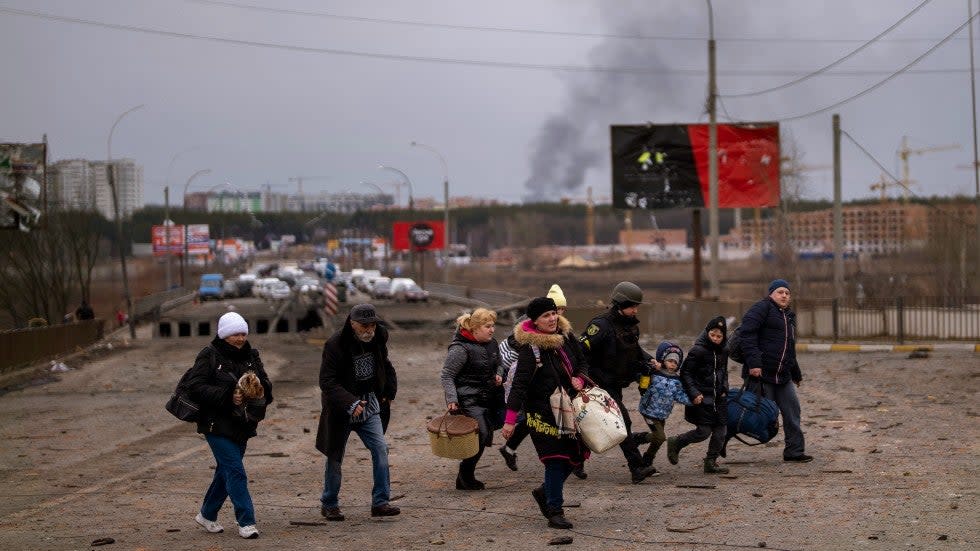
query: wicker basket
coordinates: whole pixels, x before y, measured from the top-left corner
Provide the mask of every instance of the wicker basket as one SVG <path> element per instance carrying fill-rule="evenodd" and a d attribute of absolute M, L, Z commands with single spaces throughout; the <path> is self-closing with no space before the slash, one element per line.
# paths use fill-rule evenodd
<path fill-rule="evenodd" d="M 462 460 L 472 457 L 479 452 L 479 426 L 477 420 L 464 415 L 454 415 L 448 413 L 435 417 L 428 421 L 427 426 L 432 452 L 439 457 Z"/>

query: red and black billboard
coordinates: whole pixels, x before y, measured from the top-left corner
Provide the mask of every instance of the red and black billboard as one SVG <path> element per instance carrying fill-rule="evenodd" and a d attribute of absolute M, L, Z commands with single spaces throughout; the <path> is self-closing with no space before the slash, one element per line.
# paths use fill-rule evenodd
<path fill-rule="evenodd" d="M 444 226 L 443 221 L 433 220 L 431 221 L 407 222 L 393 222 L 393 231 L 392 248 L 396 251 L 404 251 L 413 250 L 417 251 L 440 250 L 444 248 Z"/>
<path fill-rule="evenodd" d="M 659 209 L 707 206 L 709 199 L 709 125 L 705 124 L 676 125 L 615 125 L 611 127 L 612 177 L 613 207 L 618 208 Z M 778 123 L 757 123 L 753 124 L 718 124 L 718 160 L 719 208 L 733 208 L 778 206 L 780 199 L 780 156 Z"/>

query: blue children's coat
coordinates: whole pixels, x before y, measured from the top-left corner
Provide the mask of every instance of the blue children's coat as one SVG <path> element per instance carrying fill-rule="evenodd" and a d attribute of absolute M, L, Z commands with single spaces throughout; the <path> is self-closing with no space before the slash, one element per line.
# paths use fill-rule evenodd
<path fill-rule="evenodd" d="M 642 396 L 639 406 L 639 411 L 643 417 L 666 420 L 671 412 L 675 401 L 687 405 L 693 405 L 684 389 L 679 377 L 658 371 L 653 374 L 650 386 Z"/>

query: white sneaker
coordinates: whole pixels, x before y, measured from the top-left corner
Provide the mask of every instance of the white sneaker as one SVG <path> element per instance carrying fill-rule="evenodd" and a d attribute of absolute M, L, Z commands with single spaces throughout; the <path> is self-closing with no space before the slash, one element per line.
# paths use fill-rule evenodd
<path fill-rule="evenodd" d="M 248 525 L 244 526 L 240 526 L 238 529 L 239 535 L 243 538 L 250 539 L 254 539 L 259 537 L 259 532 L 255 525 Z"/>
<path fill-rule="evenodd" d="M 208 520 L 202 516 L 200 512 L 195 516 L 195 521 L 204 528 L 207 532 L 214 533 L 219 533 L 223 532 L 223 528 L 218 522 L 214 521 Z"/>

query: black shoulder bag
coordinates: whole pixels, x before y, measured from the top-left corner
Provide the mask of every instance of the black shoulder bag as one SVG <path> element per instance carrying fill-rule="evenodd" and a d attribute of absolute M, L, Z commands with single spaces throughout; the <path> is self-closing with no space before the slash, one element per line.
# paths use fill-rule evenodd
<path fill-rule="evenodd" d="M 187 387 L 190 373 L 193 368 L 193 365 L 182 376 L 177 385 L 175 390 L 165 405 L 166 410 L 180 420 L 188 422 L 195 422 L 199 421 L 200 413 L 200 407 L 198 403 L 190 398 Z M 215 360 L 215 349 L 209 345 L 208 346 L 211 352 L 211 367 L 214 368 Z"/>

